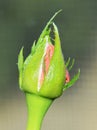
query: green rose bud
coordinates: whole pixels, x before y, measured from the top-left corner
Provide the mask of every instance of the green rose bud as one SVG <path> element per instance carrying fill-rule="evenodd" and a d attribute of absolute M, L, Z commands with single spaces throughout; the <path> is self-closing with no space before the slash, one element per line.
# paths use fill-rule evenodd
<path fill-rule="evenodd" d="M 28 111 L 28 115 L 27 130 L 40 130 L 42 122 L 43 119 L 48 109 L 54 100 L 55 98 L 59 97 L 62 93 L 64 91 L 70 87 L 79 79 L 80 73 L 80 69 L 79 69 L 77 74 L 73 76 L 73 78 L 70 77 L 70 73 L 69 73 L 73 66 L 75 61 L 73 58 L 72 63 L 70 58 L 66 61 L 66 65 L 64 62 L 64 58 L 63 57 L 61 48 L 59 35 L 58 30 L 56 26 L 53 21 L 54 17 L 62 10 L 57 11 L 55 14 L 50 20 L 47 24 L 39 38 L 36 44 L 35 42 L 34 42 L 29 55 L 24 62 L 23 53 L 23 47 L 21 50 L 18 57 L 19 80 L 20 89 L 24 91 L 25 92 L 27 105 Z"/>
<path fill-rule="evenodd" d="M 36 45 L 34 41 L 31 51 L 31 52 L 24 62 L 23 55 L 23 48 L 22 48 L 18 57 L 18 61 L 19 77 L 19 82 L 20 88 L 24 91 L 45 97 L 51 98 L 55 98 L 61 95 L 63 91 L 64 84 L 65 78 L 65 66 L 63 57 L 61 49 L 60 40 L 58 30 L 56 26 L 52 21 L 55 16 L 53 16 L 49 22 L 47 24 L 39 38 Z"/>

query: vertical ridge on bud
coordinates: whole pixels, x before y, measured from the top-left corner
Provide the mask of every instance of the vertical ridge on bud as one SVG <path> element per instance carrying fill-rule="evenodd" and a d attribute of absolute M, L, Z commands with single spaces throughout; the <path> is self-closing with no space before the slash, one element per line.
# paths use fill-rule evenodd
<path fill-rule="evenodd" d="M 47 73 L 50 65 L 50 61 L 53 55 L 54 51 L 54 47 L 49 41 L 47 35 L 46 38 L 46 43 L 44 51 L 43 58 L 42 58 L 40 67 L 39 74 L 38 87 L 38 91 L 39 91 L 41 87 L 44 80 L 45 76 Z"/>

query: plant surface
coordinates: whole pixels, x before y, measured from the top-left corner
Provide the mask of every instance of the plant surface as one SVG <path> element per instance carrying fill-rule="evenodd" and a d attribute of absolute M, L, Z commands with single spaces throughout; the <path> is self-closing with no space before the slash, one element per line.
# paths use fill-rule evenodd
<path fill-rule="evenodd" d="M 62 94 L 65 90 L 73 85 L 78 79 L 80 74 L 80 70 L 78 70 L 78 72 L 71 80 L 70 77 L 69 72 L 73 66 L 74 64 L 74 58 L 72 61 L 70 66 L 70 57 L 66 63 L 65 63 L 62 52 L 61 47 L 59 34 L 58 29 L 53 20 L 55 17 L 60 11 L 59 11 L 55 13 L 55 14 L 50 20 L 42 32 L 37 42 L 35 40 L 34 42 L 30 53 L 28 57 L 24 60 L 23 55 L 23 46 L 22 49 L 20 51 L 18 58 L 19 81 L 19 85 L 21 90 L 24 91 L 25 95 L 26 95 L 26 99 L 28 110 L 28 115 L 27 130 L 40 130 L 41 128 L 42 121 L 48 109 L 55 99 L 62 95 Z"/>

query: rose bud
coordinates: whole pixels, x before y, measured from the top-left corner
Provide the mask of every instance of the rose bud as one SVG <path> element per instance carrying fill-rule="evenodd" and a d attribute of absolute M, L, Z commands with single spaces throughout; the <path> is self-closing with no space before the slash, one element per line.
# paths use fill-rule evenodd
<path fill-rule="evenodd" d="M 19 80 L 20 88 L 24 91 L 45 97 L 51 98 L 55 98 L 61 95 L 63 91 L 64 84 L 65 78 L 65 66 L 61 48 L 59 35 L 58 30 L 56 26 L 52 21 L 52 18 L 47 24 L 45 28 L 40 36 L 39 41 L 38 39 L 37 44 L 34 43 L 32 47 L 31 52 L 24 62 L 23 57 L 23 48 L 22 48 L 18 57 L 19 78 Z"/>

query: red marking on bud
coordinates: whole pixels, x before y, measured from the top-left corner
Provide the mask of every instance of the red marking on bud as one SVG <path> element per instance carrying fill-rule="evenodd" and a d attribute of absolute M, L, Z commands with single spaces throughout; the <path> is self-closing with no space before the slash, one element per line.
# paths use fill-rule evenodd
<path fill-rule="evenodd" d="M 66 77 L 65 81 L 67 84 L 70 80 L 70 75 L 67 69 L 66 70 Z"/>
<path fill-rule="evenodd" d="M 51 59 L 53 55 L 54 51 L 54 46 L 52 44 L 48 44 L 44 53 L 45 53 L 43 61 L 42 69 L 40 73 L 41 73 L 39 81 L 41 86 L 44 80 L 45 74 L 47 74 L 48 70 L 49 70 L 50 62 Z"/>
<path fill-rule="evenodd" d="M 51 58 L 52 58 L 54 51 L 54 46 L 52 44 L 48 44 L 47 48 L 46 49 L 46 53 L 44 58 L 45 70 L 46 74 L 47 73 L 49 68 Z"/>

